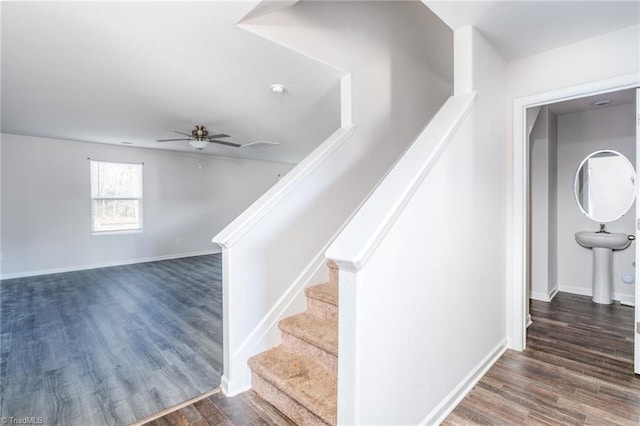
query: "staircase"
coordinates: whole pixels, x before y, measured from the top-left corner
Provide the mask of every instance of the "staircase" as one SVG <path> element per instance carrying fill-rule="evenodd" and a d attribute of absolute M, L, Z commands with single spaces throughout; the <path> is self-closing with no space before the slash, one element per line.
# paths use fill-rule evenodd
<path fill-rule="evenodd" d="M 338 344 L 338 268 L 334 262 L 330 261 L 326 264 L 331 272 L 329 282 L 309 287 L 305 291 L 307 299 L 307 310 L 300 314 L 283 319 L 278 324 L 282 334 L 282 343 L 278 346 L 251 358 L 248 363 L 252 371 L 252 386 L 254 391 L 277 408 L 294 422 L 301 425 L 335 425 L 337 421 L 337 366 Z"/>

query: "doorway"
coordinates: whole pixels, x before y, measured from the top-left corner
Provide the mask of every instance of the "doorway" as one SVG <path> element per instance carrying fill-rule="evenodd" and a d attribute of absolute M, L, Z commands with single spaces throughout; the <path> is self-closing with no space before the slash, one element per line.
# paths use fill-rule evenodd
<path fill-rule="evenodd" d="M 529 186 L 531 181 L 530 176 L 530 146 L 528 134 L 530 130 L 527 126 L 527 110 L 564 101 L 587 98 L 587 97 L 640 87 L 640 81 L 637 74 L 618 78 L 518 99 L 514 103 L 514 148 L 513 193 L 514 197 L 513 220 L 513 244 L 512 281 L 509 314 L 509 344 L 512 349 L 523 350 L 526 346 L 526 331 L 529 301 L 529 278 L 531 267 L 530 257 L 531 231 L 528 225 L 528 217 L 531 206 Z M 637 373 L 640 366 L 639 351 L 640 341 L 636 338 L 635 364 Z M 638 296 L 638 286 L 636 283 L 636 323 L 640 318 Z M 638 160 L 631 158 L 638 171 Z M 637 263 L 640 250 L 636 250 L 636 261 Z M 635 215 L 634 219 L 640 215 L 639 210 Z"/>

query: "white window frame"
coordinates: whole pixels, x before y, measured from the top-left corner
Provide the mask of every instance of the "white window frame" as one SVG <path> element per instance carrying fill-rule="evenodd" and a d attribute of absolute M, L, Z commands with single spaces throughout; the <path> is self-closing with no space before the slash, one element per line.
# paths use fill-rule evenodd
<path fill-rule="evenodd" d="M 140 162 L 113 161 L 103 160 L 99 160 L 88 158 L 89 162 L 90 184 L 90 190 L 91 194 L 90 201 L 91 227 L 92 235 L 105 235 L 122 234 L 143 233 L 143 191 L 144 185 L 143 181 L 144 177 L 143 168 L 144 163 Z M 92 163 L 104 163 L 119 164 L 136 165 L 140 167 L 139 171 L 140 175 L 140 197 L 98 197 L 93 194 L 94 187 L 93 183 L 95 178 L 91 167 Z M 138 219 L 138 228 L 130 228 L 103 230 L 95 230 L 95 218 L 94 201 L 101 201 L 106 200 L 138 201 L 139 210 Z"/>

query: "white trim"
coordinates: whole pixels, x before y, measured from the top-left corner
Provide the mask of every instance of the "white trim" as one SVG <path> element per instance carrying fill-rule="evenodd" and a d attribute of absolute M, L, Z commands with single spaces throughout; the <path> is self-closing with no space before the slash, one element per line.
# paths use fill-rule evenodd
<path fill-rule="evenodd" d="M 533 323 L 531 314 L 527 314 L 527 322 L 526 326 L 527 328 Z"/>
<path fill-rule="evenodd" d="M 123 230 L 105 231 L 94 231 L 90 234 L 93 236 L 99 236 L 120 235 L 142 234 L 144 233 L 144 232 L 142 228 L 138 228 L 140 229 Z"/>
<path fill-rule="evenodd" d="M 583 287 L 571 286 L 560 285 L 559 290 L 563 292 L 572 294 L 577 295 L 587 296 L 591 297 L 593 293 L 591 287 L 587 288 Z"/>
<path fill-rule="evenodd" d="M 324 256 L 325 246 L 299 275 L 258 324 L 238 347 L 232 355 L 233 375 L 235 380 L 230 380 L 224 375 L 222 381 L 223 392 L 228 396 L 234 396 L 251 388 L 250 370 L 247 364 L 248 359 L 256 353 L 255 349 L 271 331 L 277 328 L 279 322 L 285 315 L 287 310 L 296 299 L 301 296 L 304 289 L 309 285 L 320 269 L 325 265 L 326 260 Z"/>
<path fill-rule="evenodd" d="M 328 249 L 327 257 L 335 261 L 341 269 L 358 270 L 363 268 L 388 231 L 437 161 L 443 151 L 471 110 L 475 100 L 476 92 L 449 98 L 446 102 L 393 167 Z"/>
<path fill-rule="evenodd" d="M 472 72 L 474 64 L 474 27 L 470 26 L 465 26 L 454 31 L 454 47 L 453 51 L 454 59 L 454 96 L 467 93 L 473 92 L 474 88 L 474 80 L 473 82 L 474 73 Z"/>
<path fill-rule="evenodd" d="M 614 300 L 618 300 L 622 306 L 623 305 L 634 307 L 635 305 L 635 295 L 619 294 L 615 294 L 614 292 Z"/>
<path fill-rule="evenodd" d="M 432 425 L 441 424 L 445 419 L 465 397 L 504 353 L 507 349 L 506 340 L 503 340 L 486 355 L 454 389 L 418 424 L 423 425 L 427 424 Z"/>
<path fill-rule="evenodd" d="M 241 381 L 235 380 L 231 380 L 224 374 L 221 379 L 221 383 L 222 393 L 228 397 L 232 397 L 240 394 L 250 390 L 251 388 L 251 384 L 241 383 Z"/>
<path fill-rule="evenodd" d="M 337 129 L 327 140 L 326 140 L 249 207 L 213 238 L 212 242 L 226 248 L 230 248 L 264 217 L 289 193 L 295 188 L 347 140 L 353 132 L 353 126 Z"/>
<path fill-rule="evenodd" d="M 528 204 L 527 194 L 528 180 L 528 161 L 529 141 L 525 133 L 526 129 L 526 109 L 552 103 L 636 87 L 640 85 L 640 77 L 639 73 L 635 73 L 617 77 L 515 99 L 513 109 L 513 179 L 512 242 L 512 279 L 508 313 L 508 343 L 510 348 L 517 350 L 523 350 L 526 346 L 526 277 L 528 237 L 525 227 Z"/>
<path fill-rule="evenodd" d="M 558 292 L 558 288 L 553 288 L 549 293 L 531 292 L 531 299 L 532 299 L 545 302 L 550 302 L 555 297 Z"/>
<path fill-rule="evenodd" d="M 586 288 L 584 287 L 570 286 L 566 286 L 562 285 L 564 286 L 560 286 L 560 291 L 567 293 L 585 296 L 592 297 L 593 291 L 591 287 Z M 635 306 L 634 295 L 624 294 L 614 292 L 612 295 L 612 300 L 617 301 L 624 305 L 631 306 Z"/>
<path fill-rule="evenodd" d="M 634 285 L 635 311 L 634 325 L 635 333 L 633 334 L 634 346 L 634 372 L 640 376 L 640 284 L 636 278 Z M 636 155 L 635 162 L 636 170 L 640 170 L 640 88 L 636 88 L 636 142 L 635 146 L 636 150 Z M 640 202 L 636 202 L 635 216 L 636 224 L 634 231 L 636 235 L 640 229 Z M 636 265 L 640 265 L 640 249 L 636 243 L 634 260 Z M 637 185 L 636 199 L 640 201 L 640 185 Z"/>
<path fill-rule="evenodd" d="M 549 302 L 550 298 L 549 300 L 548 294 L 539 292 L 531 292 L 530 298 L 534 300 L 546 302 Z"/>
<path fill-rule="evenodd" d="M 341 127 L 343 128 L 353 126 L 352 117 L 352 96 L 351 73 L 347 73 L 341 76 L 340 83 L 340 94 L 341 116 Z"/>
<path fill-rule="evenodd" d="M 221 253 L 219 247 L 211 250 L 201 251 L 186 253 L 165 255 L 114 261 L 91 264 L 83 265 L 76 265 L 58 268 L 45 269 L 4 274 L 0 276 L 1 280 L 45 275 L 94 269 L 142 263 L 191 257 Z"/>

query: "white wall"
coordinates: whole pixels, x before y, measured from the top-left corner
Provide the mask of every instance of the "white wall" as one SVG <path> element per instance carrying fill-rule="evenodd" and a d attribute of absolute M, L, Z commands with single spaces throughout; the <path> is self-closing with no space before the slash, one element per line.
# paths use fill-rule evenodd
<path fill-rule="evenodd" d="M 505 226 L 506 136 L 504 132 L 506 119 L 505 62 L 476 30 L 467 28 L 456 31 L 456 49 L 462 36 L 472 58 L 467 84 L 478 92 L 475 106 L 414 193 L 405 187 L 414 182 L 413 167 L 418 170 L 436 154 L 427 150 L 439 142 L 423 136 L 415 142 L 329 249 L 327 254 L 340 265 L 340 346 L 338 390 L 338 424 L 437 424 L 502 352 L 506 344 L 505 278 L 506 232 Z M 446 104 L 433 123 L 441 131 L 450 118 L 440 118 L 447 110 Z M 385 235 L 379 245 L 371 242 L 379 233 Z M 387 209 L 400 205 L 407 204 L 397 213 Z M 406 194 L 411 198 L 401 200 L 395 194 Z M 377 215 L 382 219 L 372 223 L 368 219 Z"/>
<path fill-rule="evenodd" d="M 531 168 L 531 297 L 538 300 L 549 301 L 557 289 L 557 260 L 556 256 L 557 238 L 556 208 L 557 174 L 557 119 L 554 113 L 550 111 L 548 107 L 544 107 L 540 111 L 538 118 L 530 136 L 531 152 L 530 156 Z"/>
<path fill-rule="evenodd" d="M 324 249 L 389 168 L 452 92 L 452 32 L 423 5 L 416 2 L 355 2 L 300 2 L 291 8 L 244 22 L 243 27 L 351 74 L 351 99 L 354 133 L 327 161 L 317 167 L 261 219 L 245 236 L 223 252 L 225 263 L 226 312 L 225 323 L 230 327 L 225 335 L 225 370 L 222 387 L 229 395 L 242 391 L 250 385 L 246 358 L 278 343 L 277 315 L 290 313 L 304 307 L 301 289 L 309 278 L 308 272 L 316 270 L 324 261 Z M 305 171 L 297 169 L 292 174 Z"/>
<path fill-rule="evenodd" d="M 225 158 L 194 154 L 6 134 L 2 134 L 2 239 L 4 259 L 2 266 L 3 278 L 7 277 L 122 263 L 140 260 L 194 254 L 219 250 L 210 241 L 211 235 L 221 229 L 278 180 L 278 173 L 283 175 L 293 167 L 289 164 Z M 101 160 L 143 162 L 144 198 L 144 232 L 138 234 L 92 236 L 91 231 L 89 158 Z"/>
<path fill-rule="evenodd" d="M 640 67 L 640 26 L 636 25 L 627 28 L 575 43 L 534 55 L 509 63 L 508 68 L 509 75 L 510 97 L 516 98 L 550 91 L 638 72 Z"/>
<path fill-rule="evenodd" d="M 576 170 L 585 157 L 595 151 L 603 149 L 612 149 L 625 155 L 634 165 L 636 156 L 635 139 L 635 105 L 629 104 L 592 110 L 584 112 L 558 116 L 558 171 L 557 194 L 558 218 L 558 281 L 560 290 L 579 294 L 592 295 L 592 250 L 579 246 L 574 237 L 576 231 L 598 231 L 599 224 L 586 217 L 580 210 L 575 201 L 573 189 Z M 628 249 L 614 252 L 613 257 L 614 299 L 633 304 L 634 285 L 622 283 L 621 274 L 636 274 L 633 265 L 635 257 L 635 242 Z M 608 231 L 635 234 L 634 227 L 635 207 L 631 207 L 628 213 L 618 220 L 606 225 Z"/>

